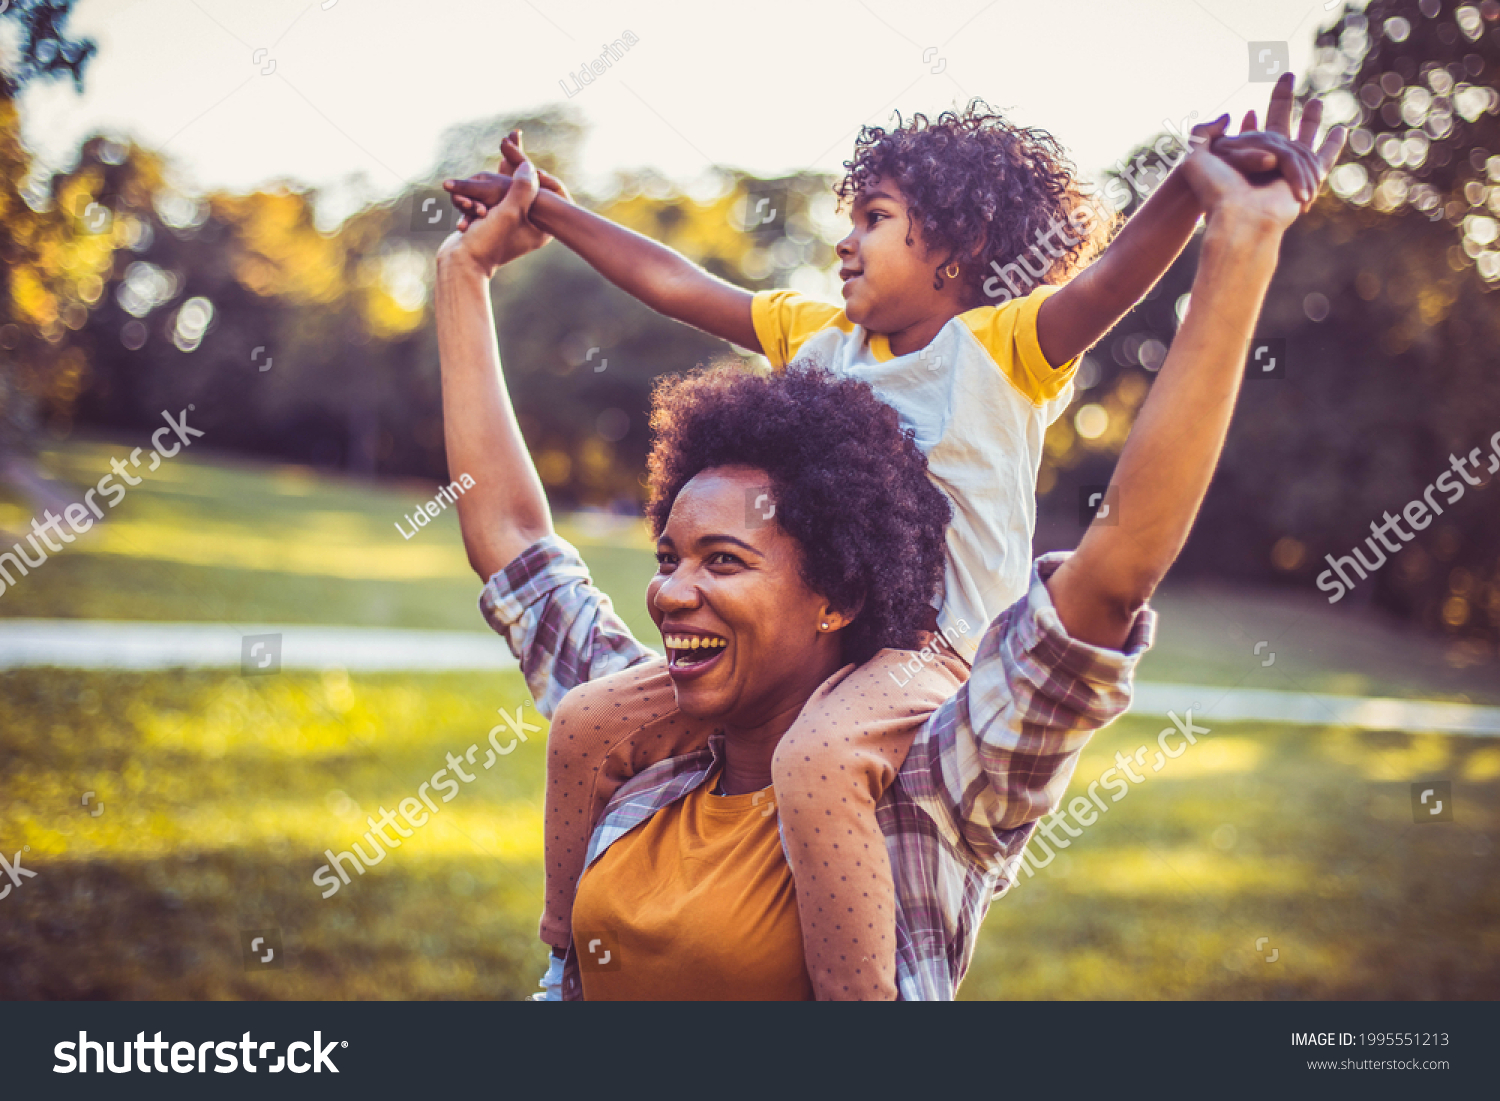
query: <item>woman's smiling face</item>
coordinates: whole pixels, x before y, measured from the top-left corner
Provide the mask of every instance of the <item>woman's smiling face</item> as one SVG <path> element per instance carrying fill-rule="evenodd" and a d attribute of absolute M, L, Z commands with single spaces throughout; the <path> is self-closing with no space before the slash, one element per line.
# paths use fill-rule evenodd
<path fill-rule="evenodd" d="M 837 630 L 848 621 L 805 585 L 799 570 L 801 546 L 774 521 L 773 501 L 757 506 L 756 497 L 770 492 L 766 472 L 746 466 L 723 466 L 702 471 L 686 483 L 676 498 L 657 545 L 658 572 L 647 589 L 648 610 L 662 634 L 680 709 L 685 715 L 719 721 L 736 728 L 754 728 L 791 708 L 800 708 L 814 689 L 842 664 Z"/>

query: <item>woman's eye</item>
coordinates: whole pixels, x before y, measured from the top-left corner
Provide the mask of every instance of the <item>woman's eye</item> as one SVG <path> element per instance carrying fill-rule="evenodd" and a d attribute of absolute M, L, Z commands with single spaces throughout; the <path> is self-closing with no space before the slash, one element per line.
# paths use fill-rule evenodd
<path fill-rule="evenodd" d="M 656 553 L 656 559 L 659 569 L 663 569 L 676 564 L 676 556 L 664 551 L 660 551 Z"/>
<path fill-rule="evenodd" d="M 743 565 L 743 560 L 734 555 L 727 552 L 717 552 L 710 557 L 709 561 L 710 565 Z"/>

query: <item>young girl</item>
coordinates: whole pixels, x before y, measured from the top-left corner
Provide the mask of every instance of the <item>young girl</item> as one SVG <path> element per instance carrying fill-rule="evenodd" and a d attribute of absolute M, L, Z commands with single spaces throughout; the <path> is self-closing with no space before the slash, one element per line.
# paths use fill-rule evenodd
<path fill-rule="evenodd" d="M 928 625 L 936 634 L 920 652 L 886 650 L 828 680 L 800 714 L 776 751 L 774 785 L 785 853 L 794 875 L 807 969 L 819 999 L 893 999 L 896 925 L 889 859 L 876 818 L 876 805 L 901 766 L 923 716 L 958 688 L 984 626 L 1024 593 L 1031 562 L 1035 485 L 1047 426 L 1068 406 L 1077 357 L 1110 329 L 1153 285 L 1189 240 L 1201 210 L 1176 166 L 1194 151 L 1179 148 L 1160 184 L 1095 263 L 1080 271 L 1113 228 L 1090 202 L 1052 136 L 1016 127 L 977 103 L 930 121 L 919 114 L 892 130 L 864 127 L 836 193 L 850 208 L 852 230 L 838 245 L 844 305 L 825 304 L 786 290 L 751 293 L 714 277 L 674 251 L 572 204 L 560 181 L 544 173 L 529 217 L 539 231 L 556 236 L 617 285 L 658 311 L 765 356 L 778 371 L 805 361 L 864 380 L 897 411 L 927 457 L 930 476 L 953 504 L 943 585 Z M 560 704 L 549 735 L 546 835 L 547 893 L 540 935 L 554 950 L 550 989 L 572 934 L 567 920 L 595 821 L 622 783 L 657 761 L 702 747 L 711 731 L 677 708 L 674 680 L 706 676 L 735 658 L 723 639 L 668 636 L 665 661 L 613 673 L 609 706 Z M 1319 180 L 1310 144 L 1322 113 L 1316 101 L 1305 111 L 1298 143 L 1288 137 L 1293 85 L 1287 78 L 1273 91 L 1266 132 L 1223 138 L 1227 116 L 1192 132 L 1243 173 L 1281 171 L 1307 206 Z M 468 223 L 501 201 L 510 177 L 486 173 L 446 184 Z M 774 522 L 777 486 L 746 500 L 747 525 Z M 860 610 L 832 607 L 820 630 L 846 630 Z M 501 145 L 509 169 L 525 163 L 518 132 Z"/>

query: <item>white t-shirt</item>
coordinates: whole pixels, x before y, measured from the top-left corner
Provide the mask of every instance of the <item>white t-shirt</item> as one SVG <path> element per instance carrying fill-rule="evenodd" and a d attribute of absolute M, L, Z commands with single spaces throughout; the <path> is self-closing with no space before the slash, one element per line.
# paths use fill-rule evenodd
<path fill-rule="evenodd" d="M 851 323 L 842 308 L 782 289 L 754 295 L 752 321 L 765 354 L 776 370 L 798 361 L 814 362 L 838 375 L 864 381 L 898 413 L 902 427 L 913 429 L 916 443 L 927 457 L 930 478 L 952 502 L 955 517 L 946 534 L 945 592 L 939 604 L 939 628 L 970 663 L 984 629 L 996 615 L 1025 594 L 1032 560 L 1031 541 L 1035 526 L 1035 490 L 1046 430 L 1070 402 L 1077 359 L 1057 368 L 1048 363 L 1037 342 L 1036 319 L 1041 302 L 1058 288 L 1042 287 L 1026 297 L 997 306 L 980 307 L 951 319 L 925 348 L 907 355 L 893 356 L 886 336 Z"/>

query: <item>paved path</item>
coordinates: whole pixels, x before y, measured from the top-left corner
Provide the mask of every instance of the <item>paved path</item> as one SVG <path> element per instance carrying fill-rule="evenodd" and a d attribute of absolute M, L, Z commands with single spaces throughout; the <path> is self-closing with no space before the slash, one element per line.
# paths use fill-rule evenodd
<path fill-rule="evenodd" d="M 87 669 L 144 671 L 178 667 L 199 668 L 243 667 L 251 672 L 264 661 L 272 669 L 276 643 L 255 636 L 279 636 L 280 669 L 319 671 L 335 667 L 361 672 L 409 671 L 414 672 L 513 670 L 518 666 L 503 638 L 488 632 L 434 631 L 315 626 L 247 625 L 48 619 L 0 619 L 0 669 L 34 666 L 56 666 Z M 263 644 L 251 654 L 258 640 Z"/>
<path fill-rule="evenodd" d="M 127 622 L 50 619 L 0 619 L 0 669 L 47 666 L 90 669 L 146 671 L 173 668 L 274 668 L 275 644 L 254 636 L 279 636 L 280 669 L 318 671 L 335 667 L 357 672 L 434 672 L 514 670 L 517 665 L 504 641 L 492 633 L 310 626 Z M 1362 729 L 1500 736 L 1500 708 L 1424 701 L 1223 688 L 1214 686 L 1141 682 L 1137 686 L 1133 713 L 1166 717 L 1170 711 L 1184 718 L 1190 707 L 1199 725 L 1236 721 L 1268 721 Z"/>
<path fill-rule="evenodd" d="M 1194 721 L 1200 725 L 1236 721 L 1269 721 L 1322 726 L 1338 726 L 1369 730 L 1395 730 L 1500 737 L 1500 708 L 1428 701 L 1255 690 L 1199 685 L 1137 682 L 1132 713 L 1166 716 L 1171 711 L 1186 720 L 1186 709 L 1192 707 Z"/>

